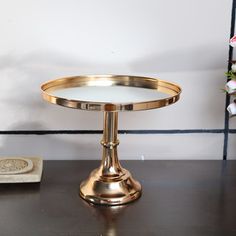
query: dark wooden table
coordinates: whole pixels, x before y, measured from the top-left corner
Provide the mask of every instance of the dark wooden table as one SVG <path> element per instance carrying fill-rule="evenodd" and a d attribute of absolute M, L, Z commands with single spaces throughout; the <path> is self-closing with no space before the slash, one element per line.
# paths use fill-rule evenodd
<path fill-rule="evenodd" d="M 0 236 L 93 236 L 99 236 L 103 235 L 116 236 L 146 235 L 155 236 L 204 236 L 208 235 L 217 236 L 230 236 L 236 235 L 236 161 L 143 161 L 122 161 L 123 166 L 130 170 L 135 178 L 141 182 L 143 187 L 143 195 L 137 202 L 123 206 L 113 207 L 91 206 L 78 197 L 79 183 L 88 176 L 91 170 L 100 164 L 96 161 L 44 161 L 44 172 L 41 184 L 0 184 Z"/>

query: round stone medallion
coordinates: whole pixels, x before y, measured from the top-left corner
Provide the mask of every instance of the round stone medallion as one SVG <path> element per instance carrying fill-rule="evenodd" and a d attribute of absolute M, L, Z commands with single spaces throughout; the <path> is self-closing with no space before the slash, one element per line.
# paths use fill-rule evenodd
<path fill-rule="evenodd" d="M 33 163 L 30 159 L 20 158 L 16 158 L 13 157 L 9 158 L 0 158 L 0 175 L 4 175 L 19 174 L 25 173 L 31 171 L 33 168 Z"/>

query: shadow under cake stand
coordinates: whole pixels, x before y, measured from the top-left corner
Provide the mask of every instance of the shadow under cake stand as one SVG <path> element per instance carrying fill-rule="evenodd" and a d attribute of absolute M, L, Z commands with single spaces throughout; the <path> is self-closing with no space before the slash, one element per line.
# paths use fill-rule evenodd
<path fill-rule="evenodd" d="M 104 114 L 104 119 L 103 138 L 101 142 L 103 149 L 102 161 L 100 167 L 92 171 L 88 179 L 82 182 L 80 186 L 80 196 L 85 200 L 91 203 L 109 205 L 118 205 L 127 203 L 133 201 L 141 196 L 141 186 L 139 182 L 133 179 L 129 171 L 122 167 L 118 159 L 117 148 L 119 141 L 117 138 L 118 122 L 118 112 L 123 111 L 137 111 L 153 109 L 163 107 L 177 102 L 180 96 L 181 89 L 178 85 L 165 81 L 147 77 L 116 75 L 94 75 L 90 76 L 77 76 L 58 79 L 44 83 L 41 87 L 43 99 L 51 103 L 71 108 L 92 111 L 102 111 Z"/>

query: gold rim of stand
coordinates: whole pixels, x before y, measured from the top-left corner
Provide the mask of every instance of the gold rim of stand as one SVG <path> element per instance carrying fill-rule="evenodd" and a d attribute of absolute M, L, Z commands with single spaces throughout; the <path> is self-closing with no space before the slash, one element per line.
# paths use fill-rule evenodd
<path fill-rule="evenodd" d="M 173 104 L 179 100 L 181 89 L 178 85 L 166 81 L 153 78 L 136 76 L 118 75 L 90 75 L 86 76 L 81 76 L 67 77 L 46 82 L 41 87 L 43 98 L 47 101 L 51 103 L 63 106 L 77 109 L 97 111 L 133 111 L 146 110 L 158 108 Z M 75 87 L 82 87 L 84 86 L 124 86 L 144 88 L 155 90 L 170 95 L 169 97 L 162 99 L 133 103 L 117 103 L 99 102 L 95 102 L 79 100 L 71 100 L 51 95 L 51 92 L 59 89 Z"/>

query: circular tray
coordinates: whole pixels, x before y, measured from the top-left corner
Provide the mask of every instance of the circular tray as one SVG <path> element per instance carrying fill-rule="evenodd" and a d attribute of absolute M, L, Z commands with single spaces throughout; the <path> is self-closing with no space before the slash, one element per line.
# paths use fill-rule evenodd
<path fill-rule="evenodd" d="M 136 76 L 116 75 L 91 75 L 89 76 L 77 76 L 58 79 L 44 83 L 41 87 L 43 96 L 44 99 L 51 103 L 52 103 L 67 107 L 85 110 L 100 111 L 133 111 L 153 109 L 163 107 L 174 103 L 178 101 L 182 89 L 177 85 L 169 82 L 153 78 Z"/>

